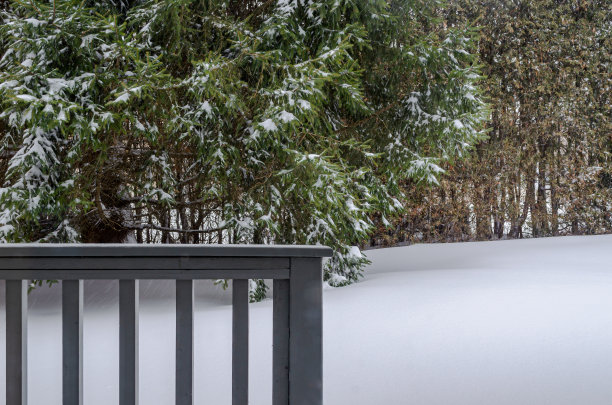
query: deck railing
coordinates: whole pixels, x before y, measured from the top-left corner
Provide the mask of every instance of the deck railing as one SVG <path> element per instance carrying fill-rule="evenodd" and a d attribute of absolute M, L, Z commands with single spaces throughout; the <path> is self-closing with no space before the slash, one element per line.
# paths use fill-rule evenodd
<path fill-rule="evenodd" d="M 6 280 L 6 405 L 27 405 L 27 337 L 26 333 L 28 280 L 61 280 L 62 296 L 62 347 L 63 405 L 83 405 L 83 280 L 119 279 L 119 405 L 138 405 L 138 279 L 176 279 L 176 405 L 192 405 L 194 381 L 194 298 L 193 279 L 233 279 L 232 405 L 248 405 L 248 279 L 273 279 L 273 405 L 322 405 L 322 258 L 332 255 L 330 248 L 313 246 L 203 245 L 142 245 L 2 244 L 0 248 L 0 279 Z"/>

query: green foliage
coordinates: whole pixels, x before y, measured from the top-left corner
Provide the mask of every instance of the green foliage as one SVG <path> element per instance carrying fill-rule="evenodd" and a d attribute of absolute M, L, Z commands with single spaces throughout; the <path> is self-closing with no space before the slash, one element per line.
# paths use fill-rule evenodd
<path fill-rule="evenodd" d="M 612 191 L 609 180 L 612 176 L 610 148 L 612 128 L 612 2 L 556 0 L 511 1 L 455 0 L 442 12 L 450 26 L 480 24 L 479 51 L 483 73 L 488 77 L 480 84 L 493 112 L 487 126 L 489 138 L 479 143 L 470 158 L 448 166 L 439 188 L 419 191 L 411 182 L 405 185 L 409 197 L 407 215 L 399 220 L 392 235 L 381 236 L 388 231 L 380 229 L 377 239 L 402 240 L 451 241 L 495 238 L 607 233 L 612 231 Z"/>
<path fill-rule="evenodd" d="M 336 286 L 356 280 L 366 259 L 355 246 L 369 236 L 374 212 L 388 219 L 401 210 L 399 182 L 409 179 L 435 183 L 441 170 L 439 163 L 464 155 L 483 134 L 481 123 L 487 115 L 478 85 L 481 76 L 474 56 L 475 34 L 468 28 L 445 29 L 435 15 L 438 1 L 299 1 L 146 0 L 131 4 L 58 0 L 53 3 L 14 3 L 4 14 L 0 37 L 5 51 L 0 62 L 0 118 L 7 123 L 0 149 L 8 161 L 0 196 L 0 238 L 9 241 L 119 241 L 133 233 L 138 242 L 326 244 L 337 252 L 327 265 L 326 280 Z"/>

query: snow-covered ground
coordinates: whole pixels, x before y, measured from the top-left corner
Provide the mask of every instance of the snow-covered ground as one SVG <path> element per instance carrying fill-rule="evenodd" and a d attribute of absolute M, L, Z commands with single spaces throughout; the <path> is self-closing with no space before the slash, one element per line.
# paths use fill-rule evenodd
<path fill-rule="evenodd" d="M 361 283 L 340 289 L 326 289 L 324 293 L 324 393 L 326 405 L 494 405 L 610 405 L 612 399 L 612 235 L 475 243 L 424 245 L 367 251 L 373 262 Z M 197 284 L 196 343 L 196 404 L 230 405 L 231 296 L 203 281 Z M 167 405 L 173 403 L 174 326 L 172 282 L 143 282 L 141 312 L 141 405 Z M 95 282 L 86 284 L 85 335 L 85 405 L 107 405 L 117 403 L 117 282 Z M 61 404 L 59 288 L 36 290 L 30 297 L 29 348 L 29 398 L 32 405 Z M 270 405 L 271 392 L 271 301 L 251 305 L 251 405 Z M 4 349 L 0 351 L 0 381 L 4 381 Z M 0 401 L 4 401 L 4 384 L 0 384 Z"/>

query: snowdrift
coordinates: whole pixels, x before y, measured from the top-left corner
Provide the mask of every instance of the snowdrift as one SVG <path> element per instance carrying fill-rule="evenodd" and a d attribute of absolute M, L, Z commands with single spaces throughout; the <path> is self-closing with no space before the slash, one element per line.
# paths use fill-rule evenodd
<path fill-rule="evenodd" d="M 473 243 L 423 245 L 367 251 L 372 263 L 360 284 L 324 291 L 324 393 L 326 405 L 507 405 L 529 404 L 580 405 L 610 405 L 612 395 L 612 235 Z M 195 404 L 231 404 L 231 296 L 208 282 L 197 282 L 196 287 L 196 358 Z M 174 400 L 174 307 L 172 282 L 141 282 L 140 400 L 143 405 L 169 405 Z M 117 282 L 87 282 L 84 328 L 85 405 L 106 405 L 118 402 Z M 31 293 L 29 326 L 29 404 L 36 405 L 61 404 L 61 336 L 59 288 L 44 288 Z M 251 405 L 269 405 L 271 396 L 271 301 L 251 305 Z M 4 308 L 0 312 L 0 344 L 4 347 Z M 4 350 L 0 350 L 0 379 L 4 380 Z M 0 398 L 4 399 L 4 383 L 0 386 Z"/>

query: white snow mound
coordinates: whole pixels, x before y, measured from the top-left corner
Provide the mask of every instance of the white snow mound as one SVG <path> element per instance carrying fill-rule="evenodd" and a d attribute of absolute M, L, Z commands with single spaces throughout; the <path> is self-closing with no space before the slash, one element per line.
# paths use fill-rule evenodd
<path fill-rule="evenodd" d="M 324 404 L 329 405 L 525 405 L 529 404 L 580 405 L 610 405 L 612 393 L 612 235 L 472 243 L 424 245 L 365 251 L 373 262 L 361 283 L 342 288 L 324 290 Z M 205 282 L 196 283 L 195 404 L 231 404 L 231 295 Z M 174 323 L 173 282 L 141 282 L 140 354 L 140 402 L 149 405 L 167 405 L 174 401 Z M 84 329 L 84 404 L 91 405 L 118 403 L 117 282 L 91 282 L 87 283 Z M 61 405 L 61 336 L 59 287 L 38 289 L 30 296 L 29 347 L 29 405 Z M 251 305 L 250 405 L 271 404 L 271 301 Z M 0 381 L 4 381 L 4 350 L 0 350 Z M 4 326 L 0 327 L 0 345 L 4 345 Z M 4 397 L 4 384 L 0 384 L 0 398 Z M 4 325 L 4 313 L 1 309 L 0 325 Z"/>

